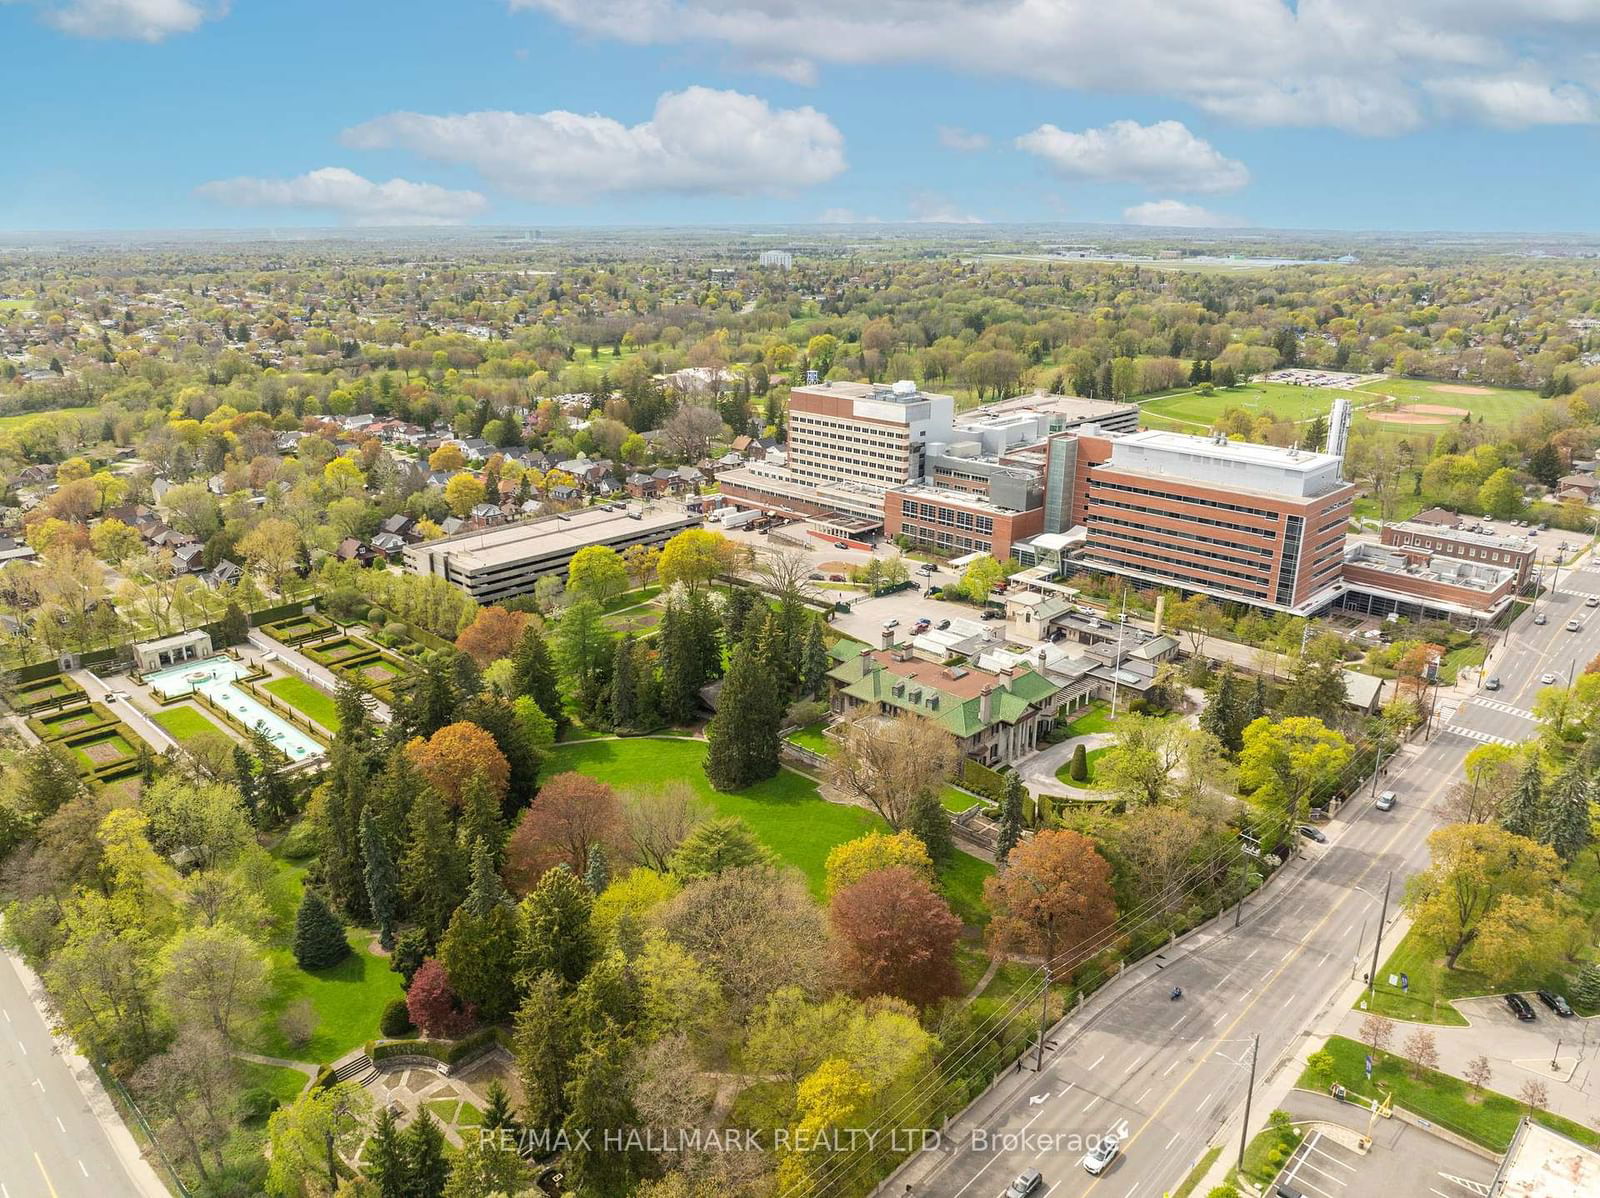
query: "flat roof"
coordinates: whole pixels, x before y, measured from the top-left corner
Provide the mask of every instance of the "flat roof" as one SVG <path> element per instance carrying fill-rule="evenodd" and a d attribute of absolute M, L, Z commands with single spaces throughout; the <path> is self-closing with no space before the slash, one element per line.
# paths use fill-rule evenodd
<path fill-rule="evenodd" d="M 977 418 L 992 415 L 1014 415 L 1032 412 L 1044 412 L 1072 419 L 1089 420 L 1138 411 L 1137 405 L 1120 401 L 1106 400 L 1055 393 L 1036 393 L 986 404 L 961 414 L 957 419 L 957 425 Z"/>
<path fill-rule="evenodd" d="M 1571 1198 L 1600 1191 L 1600 1154 L 1525 1117 L 1501 1166 L 1496 1194 L 1508 1198 Z"/>
<path fill-rule="evenodd" d="M 921 402 L 931 399 L 952 399 L 949 395 L 925 391 L 907 381 L 890 384 L 874 384 L 843 380 L 835 380 L 793 387 L 790 394 L 805 394 L 842 396 L 852 399 L 897 403 L 910 403 Z"/>
<path fill-rule="evenodd" d="M 531 556 L 576 550 L 608 540 L 635 537 L 645 532 L 699 523 L 699 517 L 674 508 L 642 509 L 635 505 L 609 505 L 469 532 L 465 532 L 408 547 L 406 552 L 429 553 L 445 550 L 457 566 L 468 568 L 511 564 Z"/>
<path fill-rule="evenodd" d="M 1396 531 L 1450 539 L 1461 543 L 1521 552 L 1531 552 L 1534 547 L 1530 539 L 1517 535 L 1501 535 L 1476 533 L 1463 529 L 1446 527 L 1432 523 L 1409 521 L 1402 521 L 1383 526 Z"/>
<path fill-rule="evenodd" d="M 1147 429 L 1114 438 L 1114 445 L 1143 447 L 1162 452 L 1200 456 L 1226 462 L 1260 465 L 1306 473 L 1325 468 L 1331 463 L 1341 461 L 1337 456 L 1250 442 L 1225 440 L 1153 429 Z"/>
<path fill-rule="evenodd" d="M 891 492 L 914 498 L 924 499 L 970 509 L 974 511 L 997 515 L 1015 515 L 1020 513 L 1021 509 L 999 505 L 980 494 L 958 488 L 926 483 L 914 483 L 890 488 Z"/>

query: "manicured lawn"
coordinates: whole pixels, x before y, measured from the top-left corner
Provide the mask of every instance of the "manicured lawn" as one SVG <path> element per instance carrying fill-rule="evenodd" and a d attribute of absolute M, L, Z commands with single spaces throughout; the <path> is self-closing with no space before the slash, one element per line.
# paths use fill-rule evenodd
<path fill-rule="evenodd" d="M 1483 664 L 1487 650 L 1484 644 L 1473 644 L 1447 651 L 1440 668 L 1441 681 L 1446 685 L 1454 685 L 1460 670 L 1465 667 L 1474 667 Z"/>
<path fill-rule="evenodd" d="M 822 893 L 826 855 L 832 847 L 884 826 L 880 818 L 865 809 L 825 802 L 811 779 L 788 769 L 735 795 L 715 791 L 704 776 L 703 763 L 706 747 L 704 741 L 657 738 L 632 738 L 624 740 L 595 740 L 556 744 L 550 751 L 542 772 L 547 776 L 572 769 L 598 779 L 618 789 L 655 786 L 668 778 L 688 782 L 718 815 L 744 818 L 780 860 L 803 871 L 814 893 Z M 951 904 L 965 920 L 980 922 L 982 878 L 993 870 L 989 865 L 958 851 L 954 862 L 944 873 Z"/>
<path fill-rule="evenodd" d="M 988 799 L 948 783 L 941 791 L 940 798 L 942 806 L 953 814 L 958 814 L 966 811 L 976 804 L 994 806 Z"/>
<path fill-rule="evenodd" d="M 641 589 L 631 590 L 609 598 L 601 606 L 604 613 L 612 613 L 649 602 L 662 590 L 659 585 L 652 584 Z"/>
<path fill-rule="evenodd" d="M 1245 1149 L 1243 1175 L 1262 1188 L 1271 1184 L 1300 1142 L 1301 1134 L 1294 1128 L 1279 1129 L 1268 1127 L 1252 1138 Z"/>
<path fill-rule="evenodd" d="M 1420 1078 L 1413 1078 L 1409 1063 L 1387 1052 L 1377 1061 L 1371 1082 L 1363 1075 L 1367 1045 L 1336 1035 L 1324 1047 L 1335 1059 L 1331 1076 L 1307 1069 L 1297 1084 L 1312 1091 L 1326 1092 L 1331 1082 L 1337 1081 L 1361 1098 L 1381 1095 L 1380 1085 L 1394 1095 L 1394 1103 L 1497 1152 L 1506 1151 L 1524 1109 L 1521 1103 L 1508 1095 L 1485 1089 L 1475 1100 L 1469 1085 L 1463 1080 L 1431 1070 L 1423 1070 Z M 1600 1133 L 1546 1111 L 1534 1111 L 1532 1117 L 1537 1122 L 1590 1147 L 1600 1149 Z"/>
<path fill-rule="evenodd" d="M 1487 424 L 1504 424 L 1525 413 L 1540 400 L 1535 392 L 1419 379 L 1390 378 L 1367 384 L 1350 394 L 1357 404 L 1366 403 L 1365 395 L 1369 393 L 1394 397 L 1402 405 L 1423 404 L 1463 409 L 1475 419 L 1481 415 Z M 1378 428 L 1398 434 L 1439 431 L 1450 424 L 1459 422 L 1462 417 L 1440 414 L 1437 424 L 1409 424 L 1377 423 Z M 1366 414 L 1358 410 L 1357 421 L 1366 419 Z M 1449 389 L 1464 386 L 1467 391 Z"/>
<path fill-rule="evenodd" d="M 70 750 L 75 759 L 90 770 L 135 756 L 135 750 L 128 740 L 114 730 L 70 746 Z"/>
<path fill-rule="evenodd" d="M 1066 739 L 1106 732 L 1110 731 L 1112 722 L 1109 705 L 1101 700 L 1080 711 L 1063 729 Z"/>
<path fill-rule="evenodd" d="M 459 1128 L 478 1126 L 482 1124 L 483 1112 L 470 1101 L 454 1099 L 435 1099 L 424 1104 L 427 1110 L 441 1123 Z"/>
<path fill-rule="evenodd" d="M 1071 766 L 1070 759 L 1058 769 L 1056 776 L 1058 781 L 1075 788 L 1084 789 L 1092 789 L 1094 785 L 1096 762 L 1113 746 L 1102 746 L 1088 751 L 1085 756 L 1086 778 L 1082 781 L 1072 778 L 1069 773 Z"/>
<path fill-rule="evenodd" d="M 827 721 L 817 721 L 797 729 L 787 735 L 786 739 L 797 746 L 823 756 L 830 756 L 835 746 L 823 733 Z"/>
<path fill-rule="evenodd" d="M 241 1086 L 246 1089 L 260 1088 L 267 1091 L 283 1105 L 291 1104 L 310 1080 L 300 1071 L 277 1066 L 237 1061 Z"/>
<path fill-rule="evenodd" d="M 91 407 L 71 407 L 65 408 L 0 416 L 0 431 L 15 428 L 34 420 L 57 415 L 82 416 L 96 413 L 100 409 Z M 1 307 L 13 301 L 0 301 Z M 15 301 L 19 303 L 25 303 L 28 301 Z"/>
<path fill-rule="evenodd" d="M 1172 1193 L 1172 1198 L 1191 1198 L 1201 1180 L 1209 1171 L 1222 1151 L 1222 1145 L 1211 1147 L 1190 1172 L 1183 1183 Z"/>
<path fill-rule="evenodd" d="M 218 726 L 195 708 L 187 706 L 177 706 L 160 711 L 151 717 L 155 723 L 181 744 L 203 734 L 226 735 Z"/>
<path fill-rule="evenodd" d="M 1212 395 L 1201 395 L 1195 388 L 1141 403 L 1141 417 L 1148 413 L 1187 423 L 1189 431 L 1211 427 L 1225 410 L 1240 408 L 1256 416 L 1269 412 L 1281 420 L 1304 421 L 1329 411 L 1335 398 L 1345 396 L 1356 404 L 1373 402 L 1373 397 L 1353 392 L 1333 389 L 1304 387 L 1280 383 L 1260 383 L 1250 382 L 1224 389 L 1215 389 Z"/>
<path fill-rule="evenodd" d="M 266 689 L 329 731 L 336 732 L 340 729 L 336 706 L 332 697 L 300 678 L 284 677 L 264 683 Z"/>

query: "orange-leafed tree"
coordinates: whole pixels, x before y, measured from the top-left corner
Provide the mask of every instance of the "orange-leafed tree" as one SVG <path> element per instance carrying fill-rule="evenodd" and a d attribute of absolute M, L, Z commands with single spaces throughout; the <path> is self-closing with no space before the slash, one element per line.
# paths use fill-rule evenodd
<path fill-rule="evenodd" d="M 497 660 L 509 656 L 519 641 L 528 618 L 526 613 L 511 611 L 501 606 L 493 605 L 481 609 L 470 625 L 459 634 L 455 643 L 457 648 L 471 657 L 480 668 L 485 668 Z"/>
<path fill-rule="evenodd" d="M 510 766 L 490 733 L 472 722 L 458 721 L 441 728 L 426 740 L 420 737 L 413 738 L 406 746 L 406 753 L 421 774 L 453 807 L 460 807 L 466 785 L 475 776 L 481 776 L 497 803 L 504 799 L 509 781 Z"/>
<path fill-rule="evenodd" d="M 567 864 L 579 877 L 584 876 L 591 848 L 597 844 L 616 861 L 624 855 L 627 846 L 626 825 L 621 804 L 607 784 L 573 771 L 555 775 L 542 785 L 532 805 L 523 812 L 507 843 L 503 876 L 508 888 L 519 894 L 529 893 L 548 869 L 558 864 Z"/>
<path fill-rule="evenodd" d="M 992 950 L 1052 955 L 1057 976 L 1062 976 L 1109 946 L 1109 934 L 1117 918 L 1109 865 L 1090 838 L 1072 830 L 1044 830 L 1016 847 L 1009 856 L 1006 870 L 985 880 L 985 900 L 994 915 L 988 930 Z"/>
<path fill-rule="evenodd" d="M 871 871 L 835 894 L 829 908 L 829 920 L 836 934 L 841 968 L 850 988 L 860 996 L 891 995 L 923 1007 L 960 992 L 962 986 L 954 964 L 954 949 L 963 928 L 960 920 L 920 871 L 901 865 Z"/>

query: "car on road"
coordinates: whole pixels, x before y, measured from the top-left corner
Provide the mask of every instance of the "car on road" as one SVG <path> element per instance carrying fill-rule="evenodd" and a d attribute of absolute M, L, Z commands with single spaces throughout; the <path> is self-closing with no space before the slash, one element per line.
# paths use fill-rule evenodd
<path fill-rule="evenodd" d="M 1585 601 L 1585 607 L 1591 608 L 1600 607 L 1600 596 L 1590 595 Z"/>
<path fill-rule="evenodd" d="M 1485 681 L 1484 688 L 1489 691 L 1497 691 L 1501 689 L 1501 681 L 1497 675 L 1489 678 Z"/>
<path fill-rule="evenodd" d="M 1313 841 L 1317 843 L 1326 844 L 1328 840 L 1327 836 L 1318 829 L 1310 825 L 1300 825 L 1298 829 L 1300 835 L 1305 838 Z"/>
<path fill-rule="evenodd" d="M 1002 618 L 1002 613 L 992 609 L 985 609 L 980 617 L 984 620 L 993 620 Z"/>
<path fill-rule="evenodd" d="M 1536 995 L 1545 1006 L 1562 1018 L 1574 1016 L 1573 1010 L 1565 998 L 1561 995 L 1546 989 L 1540 989 L 1536 991 Z"/>
<path fill-rule="evenodd" d="M 1384 791 L 1377 798 L 1375 804 L 1376 809 L 1382 811 L 1388 811 L 1393 809 L 1397 801 L 1397 794 L 1393 791 Z"/>
<path fill-rule="evenodd" d="M 1505 1003 L 1519 1021 L 1532 1021 L 1537 1017 L 1531 1005 L 1520 994 L 1512 992 L 1505 995 Z"/>
<path fill-rule="evenodd" d="M 1042 1185 L 1042 1176 L 1039 1170 L 1030 1168 L 1018 1175 L 1004 1193 L 1003 1198 L 1025 1198 L 1036 1193 Z"/>
<path fill-rule="evenodd" d="M 1582 626 L 1579 620 L 1575 619 L 1570 619 L 1565 626 L 1567 631 L 1571 632 L 1575 632 L 1580 630 Z"/>
<path fill-rule="evenodd" d="M 841 541 L 837 541 L 833 543 L 833 548 L 840 550 L 847 550 L 851 547 L 845 542 Z"/>
<path fill-rule="evenodd" d="M 1114 1162 L 1120 1151 L 1120 1139 L 1113 1135 L 1102 1138 L 1082 1159 L 1081 1163 L 1086 1171 L 1095 1176 L 1099 1176 Z"/>
<path fill-rule="evenodd" d="M 1541 626 L 1547 624 L 1547 617 L 1545 613 L 1541 612 L 1535 615 L 1533 623 Z"/>
<path fill-rule="evenodd" d="M 1554 685 L 1558 680 L 1556 675 L 1551 672 L 1547 672 L 1539 676 L 1539 682 L 1543 685 Z"/>

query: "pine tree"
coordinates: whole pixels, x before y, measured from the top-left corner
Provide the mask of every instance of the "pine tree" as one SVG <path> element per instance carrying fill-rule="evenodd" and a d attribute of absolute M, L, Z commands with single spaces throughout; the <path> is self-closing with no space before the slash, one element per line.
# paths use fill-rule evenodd
<path fill-rule="evenodd" d="M 393 949 L 398 900 L 398 876 L 387 845 L 369 808 L 363 811 L 360 828 L 364 880 L 370 912 L 378 930 L 380 945 L 387 951 Z"/>
<path fill-rule="evenodd" d="M 716 621 L 703 593 L 697 591 L 670 599 L 664 612 L 656 642 L 659 650 L 661 675 L 660 698 L 661 709 L 668 722 L 685 725 L 693 720 L 699 708 L 699 691 L 715 677 L 716 658 L 720 656 L 720 639 Z"/>
<path fill-rule="evenodd" d="M 598 842 L 589 847 L 584 880 L 591 893 L 598 896 L 609 885 L 610 871 L 604 846 Z"/>
<path fill-rule="evenodd" d="M 525 980 L 526 992 L 516 1017 L 513 1035 L 513 1052 L 524 1095 L 523 1113 L 528 1125 L 534 1128 L 557 1127 L 562 1123 L 566 1109 L 566 1088 L 571 1075 L 572 1060 L 577 1048 L 572 1030 L 568 997 L 561 981 L 553 973 L 544 972 Z"/>
<path fill-rule="evenodd" d="M 723 617 L 723 632 L 726 642 L 731 645 L 743 639 L 746 635 L 749 616 L 753 606 L 753 596 L 748 587 L 736 585 L 731 588 L 726 596 Z"/>
<path fill-rule="evenodd" d="M 403 1135 L 405 1160 L 407 1172 L 407 1198 L 441 1198 L 448 1178 L 449 1168 L 445 1153 L 445 1137 L 432 1115 L 424 1108 Z"/>
<path fill-rule="evenodd" d="M 818 696 L 826 683 L 826 676 L 831 664 L 821 633 L 822 621 L 818 618 L 812 618 L 809 622 L 801 655 L 801 690 L 805 695 Z"/>
<path fill-rule="evenodd" d="M 638 1182 L 649 1174 L 653 1163 L 651 1155 L 643 1146 L 642 1138 L 628 1135 L 641 1121 L 632 1099 L 630 1056 L 627 1042 L 617 1034 L 602 1034 L 590 1040 L 585 1051 L 575 1060 L 573 1077 L 567 1088 L 568 1116 L 565 1125 L 574 1143 L 563 1156 L 568 1171 L 566 1183 L 579 1194 L 620 1195 L 635 1193 Z"/>
<path fill-rule="evenodd" d="M 485 917 L 496 908 L 504 904 L 507 896 L 497 868 L 494 854 L 490 846 L 480 838 L 474 845 L 471 863 L 471 881 L 464 904 L 467 910 L 479 918 Z"/>
<path fill-rule="evenodd" d="M 340 726 L 336 741 L 364 750 L 372 739 L 372 726 L 369 694 L 363 686 L 353 680 L 348 674 L 340 679 L 334 695 L 337 722 Z"/>
<path fill-rule="evenodd" d="M 270 739 L 262 728 L 258 727 L 250 731 L 251 751 L 256 763 L 256 786 L 259 805 L 266 820 L 273 822 L 287 821 L 294 814 L 293 787 L 283 772 L 288 760 Z"/>
<path fill-rule="evenodd" d="M 247 616 L 236 601 L 229 599 L 219 626 L 219 635 L 224 645 L 239 645 L 248 639 L 249 625 Z"/>
<path fill-rule="evenodd" d="M 635 647 L 632 635 L 628 634 L 618 639 L 614 651 L 609 706 L 612 726 L 618 730 L 632 730 L 637 726 L 638 706 Z"/>
<path fill-rule="evenodd" d="M 930 794 L 920 794 L 913 800 L 905 821 L 905 827 L 922 841 L 936 867 L 942 868 L 950 863 L 954 854 L 954 845 L 949 816 L 938 798 Z"/>
<path fill-rule="evenodd" d="M 410 814 L 410 841 L 401 862 L 402 888 L 408 899 L 413 917 L 425 932 L 429 943 L 435 943 L 447 924 L 451 913 L 460 902 L 466 887 L 466 868 L 461 851 L 451 830 L 443 799 L 429 787 L 415 797 Z"/>
<path fill-rule="evenodd" d="M 404 1136 L 398 1129 L 398 1120 L 394 1111 L 386 1106 L 380 1115 L 373 1133 L 363 1152 L 364 1172 L 376 1188 L 378 1198 L 407 1198 L 408 1178 Z"/>
<path fill-rule="evenodd" d="M 1588 844 L 1592 834 L 1590 802 L 1593 787 L 1580 762 L 1567 767 L 1557 778 L 1546 798 L 1540 817 L 1537 838 L 1554 849 L 1564 862 L 1571 863 Z"/>
<path fill-rule="evenodd" d="M 495 868 L 499 866 L 507 833 L 501 814 L 501 806 L 486 778 L 481 772 L 473 775 L 462 788 L 462 811 L 457 826 L 458 841 L 469 854 L 480 844 L 486 845 L 491 853 Z"/>
<path fill-rule="evenodd" d="M 326 968 L 342 960 L 350 951 L 343 926 L 316 892 L 308 889 L 305 893 L 297 913 L 292 943 L 293 954 L 300 967 L 307 970 Z"/>
<path fill-rule="evenodd" d="M 514 666 L 513 683 L 516 693 L 530 696 L 559 729 L 564 722 L 564 710 L 558 685 L 557 671 L 548 645 L 539 629 L 530 622 L 525 628 L 511 659 Z"/>
<path fill-rule="evenodd" d="M 1237 725 L 1241 731 L 1256 719 L 1260 718 L 1266 714 L 1266 690 L 1263 676 L 1257 674 L 1253 689 L 1247 692 L 1239 704 L 1239 713 Z"/>
<path fill-rule="evenodd" d="M 1010 853 L 1020 841 L 1023 824 L 1023 801 L 1024 789 L 1019 776 L 1014 771 L 1007 776 L 1002 802 L 998 836 L 995 851 L 997 861 L 1004 863 L 1008 858 Z"/>
<path fill-rule="evenodd" d="M 1543 822 L 1543 784 L 1538 752 L 1530 752 L 1510 792 L 1502 803 L 1500 811 L 1500 823 L 1505 830 L 1515 835 L 1533 838 Z"/>
<path fill-rule="evenodd" d="M 260 808 L 259 789 L 254 760 L 244 747 L 235 743 L 232 750 L 232 757 L 237 787 L 240 793 L 247 817 L 252 826 L 260 827 L 262 816 Z"/>
<path fill-rule="evenodd" d="M 1600 1007 L 1600 963 L 1590 962 L 1582 967 L 1574 979 L 1572 985 L 1573 998 L 1581 1005 L 1591 1009 Z"/>
<path fill-rule="evenodd" d="M 1199 728 L 1209 733 L 1229 752 L 1238 752 L 1242 745 L 1239 703 L 1232 671 L 1225 667 L 1219 674 L 1215 685 L 1199 718 Z"/>
<path fill-rule="evenodd" d="M 707 729 L 708 749 L 704 763 L 707 777 L 719 791 L 736 791 L 776 774 L 779 768 L 779 731 L 785 707 L 775 681 L 764 667 L 760 646 L 746 642 L 737 647 L 720 695 L 717 713 Z"/>
<path fill-rule="evenodd" d="M 599 951 L 591 921 L 593 894 L 564 862 L 548 870 L 521 904 L 522 937 L 517 951 L 522 975 L 527 979 L 549 971 L 566 984 L 574 985 L 589 971 Z"/>

